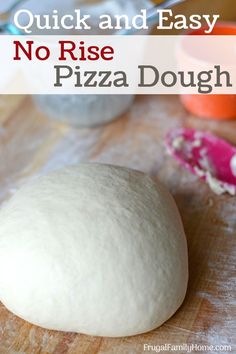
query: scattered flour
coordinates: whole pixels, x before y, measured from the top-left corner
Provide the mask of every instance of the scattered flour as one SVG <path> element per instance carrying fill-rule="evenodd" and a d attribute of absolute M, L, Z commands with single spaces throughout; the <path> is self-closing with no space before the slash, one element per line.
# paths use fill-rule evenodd
<path fill-rule="evenodd" d="M 233 175 L 236 177 L 236 153 L 232 158 L 230 162 L 230 167 Z"/>
<path fill-rule="evenodd" d="M 183 146 L 184 142 L 184 138 L 181 136 L 179 136 L 175 138 L 172 143 L 172 147 L 176 150 L 181 150 Z"/>
<path fill-rule="evenodd" d="M 223 193 L 228 193 L 232 196 L 234 196 L 236 195 L 236 191 L 235 187 L 230 185 L 231 184 L 224 183 L 220 181 L 216 178 L 208 171 L 204 171 L 201 169 L 197 167 L 194 168 L 194 169 L 197 176 L 198 176 L 201 178 L 205 177 L 205 179 L 211 189 L 215 194 L 220 195 L 225 194 Z"/>
<path fill-rule="evenodd" d="M 226 191 L 225 187 L 223 185 L 219 180 L 212 176 L 210 172 L 206 172 L 206 181 L 210 187 L 213 192 L 218 195 L 224 194 Z"/>
<path fill-rule="evenodd" d="M 197 139 L 193 141 L 192 146 L 193 147 L 198 148 L 196 147 L 201 147 L 202 143 L 203 142 L 199 139 Z"/>

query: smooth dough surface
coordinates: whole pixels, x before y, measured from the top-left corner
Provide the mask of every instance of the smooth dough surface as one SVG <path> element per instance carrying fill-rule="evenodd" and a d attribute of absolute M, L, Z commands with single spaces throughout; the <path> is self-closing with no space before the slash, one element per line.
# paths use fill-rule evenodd
<path fill-rule="evenodd" d="M 174 314 L 183 301 L 186 292 L 188 273 L 186 240 L 177 208 L 166 188 L 143 173 L 120 167 L 96 164 L 86 164 L 75 167 L 70 167 L 39 178 L 17 191 L 14 197 L 0 210 L 0 299 L 7 308 L 20 317 L 44 328 L 103 336 L 129 336 L 149 331 L 159 326 Z"/>

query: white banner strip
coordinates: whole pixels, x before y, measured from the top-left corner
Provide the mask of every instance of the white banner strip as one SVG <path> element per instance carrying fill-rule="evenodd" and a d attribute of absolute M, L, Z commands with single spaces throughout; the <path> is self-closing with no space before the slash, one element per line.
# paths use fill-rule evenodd
<path fill-rule="evenodd" d="M 236 94 L 236 36 L 126 36 L 116 36 L 1 36 L 0 55 L 1 61 L 0 94 L 180 94 Z"/>

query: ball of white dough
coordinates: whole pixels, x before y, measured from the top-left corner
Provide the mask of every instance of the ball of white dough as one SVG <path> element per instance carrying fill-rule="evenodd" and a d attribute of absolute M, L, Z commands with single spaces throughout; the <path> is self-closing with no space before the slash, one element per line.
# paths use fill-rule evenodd
<path fill-rule="evenodd" d="M 129 336 L 149 331 L 159 326 L 174 314 L 183 301 L 186 291 L 188 275 L 186 240 L 177 208 L 166 188 L 143 173 L 124 168 L 106 165 L 86 164 L 81 166 L 67 168 L 39 178 L 19 190 L 0 212 L 0 299 L 7 308 L 20 317 L 44 328 L 103 336 Z"/>

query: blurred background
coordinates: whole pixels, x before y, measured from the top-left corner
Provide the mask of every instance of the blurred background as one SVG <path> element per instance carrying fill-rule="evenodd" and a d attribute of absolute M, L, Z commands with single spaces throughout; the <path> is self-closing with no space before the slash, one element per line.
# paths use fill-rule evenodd
<path fill-rule="evenodd" d="M 25 96 L 0 96 L 0 202 L 5 203 L 19 186 L 34 177 L 65 166 L 86 162 L 98 162 L 119 165 L 141 170 L 162 181 L 172 193 L 176 201 L 182 217 L 188 241 L 190 276 L 188 292 L 183 306 L 169 321 L 160 328 L 143 336 L 122 339 L 113 339 L 90 337 L 72 333 L 63 333 L 47 331 L 26 323 L 0 306 L 0 354 L 122 354 L 127 353 L 142 354 L 144 342 L 153 345 L 192 343 L 207 345 L 231 344 L 235 353 L 236 314 L 235 309 L 235 288 L 236 220 L 235 216 L 236 200 L 228 195 L 215 195 L 207 185 L 181 167 L 167 154 L 164 141 L 167 133 L 172 129 L 181 128 L 190 128 L 212 133 L 236 145 L 236 120 L 207 120 L 204 116 L 198 117 L 184 108 L 178 96 L 159 96 L 140 96 L 136 97 L 108 96 L 102 98 L 74 96 L 35 97 Z M 236 21 L 236 0 L 188 0 L 172 10 L 176 14 L 220 14 L 223 21 Z M 31 8 L 44 13 L 61 6 L 66 10 L 73 4 L 67 0 L 30 0 L 25 3 Z M 120 4 L 134 8 L 139 2 L 135 0 L 114 0 L 110 7 L 112 11 Z M 72 120 L 78 120 L 89 118 L 93 127 L 70 124 Z M 0 10 L 8 7 L 10 0 L 0 0 Z M 83 1 L 83 6 L 94 5 L 95 0 Z M 168 30 L 168 34 L 177 33 Z M 78 6 L 82 3 L 77 1 Z M 226 354 L 230 351 L 221 352 Z"/>
<path fill-rule="evenodd" d="M 183 14 L 187 16 L 194 14 L 220 14 L 221 20 L 226 21 L 232 21 L 236 20 L 236 0 L 189 0 L 174 7 L 172 12 L 175 14 Z M 159 4 L 163 2 L 159 0 L 153 0 L 154 3 Z M 167 31 L 168 33 L 173 32 L 171 33 L 176 33 L 176 31 Z M 165 31 L 161 31 L 162 33 Z"/>

